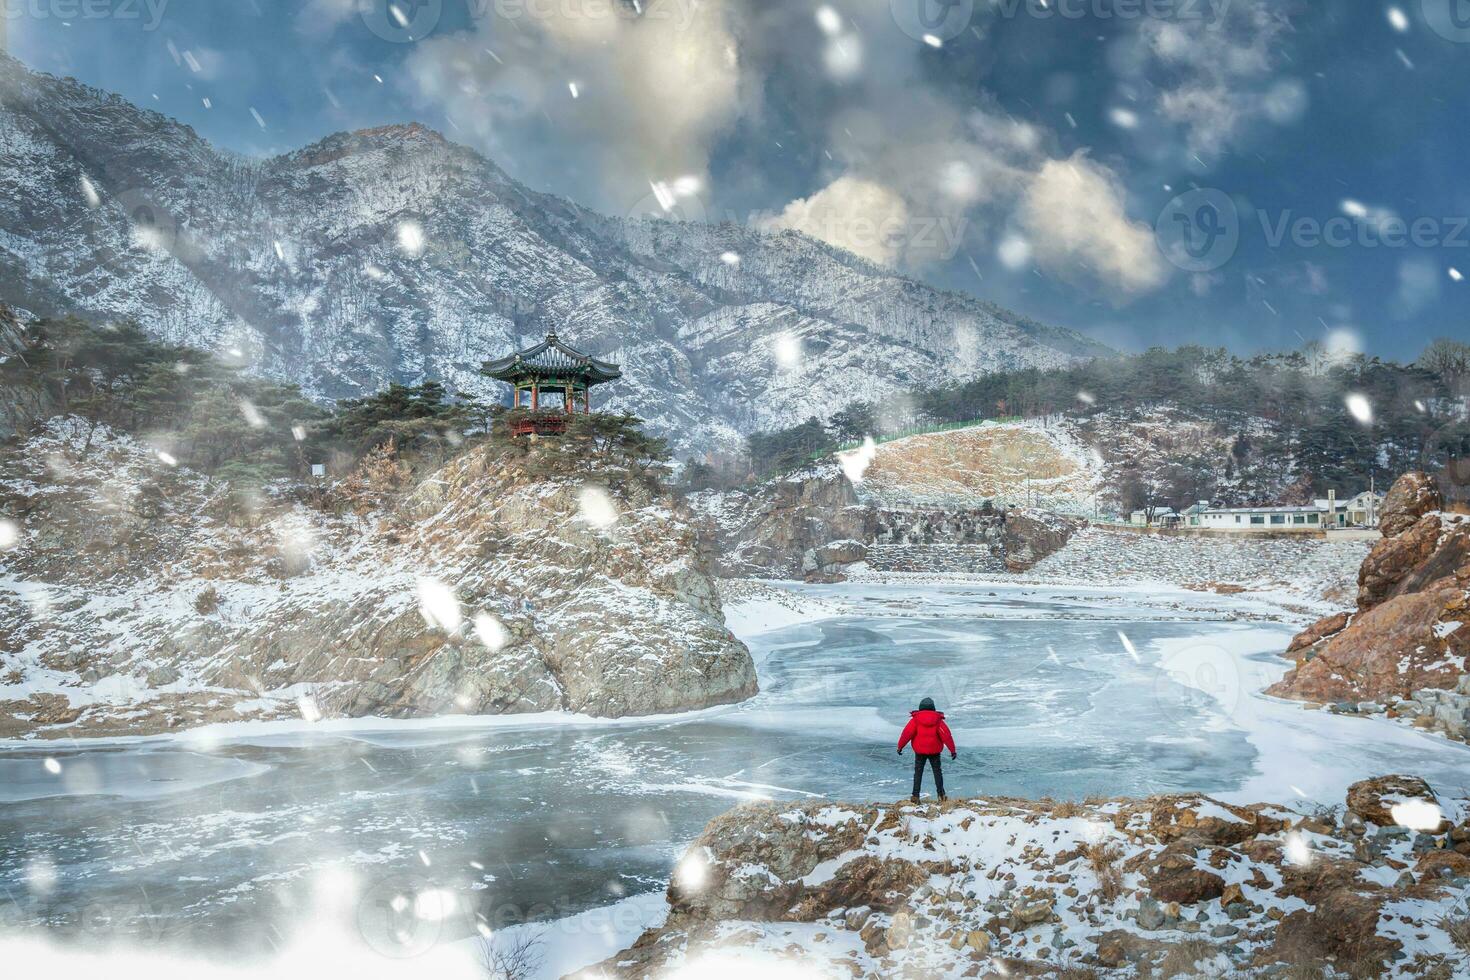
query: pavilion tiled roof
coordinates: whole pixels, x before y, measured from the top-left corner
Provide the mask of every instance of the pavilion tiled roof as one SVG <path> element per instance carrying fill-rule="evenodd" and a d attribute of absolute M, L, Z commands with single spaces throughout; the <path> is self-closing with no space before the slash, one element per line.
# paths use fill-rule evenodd
<path fill-rule="evenodd" d="M 504 358 L 487 362 L 481 371 L 488 376 L 513 383 L 518 379 L 533 378 L 551 381 L 575 379 L 590 384 L 609 382 L 622 376 L 618 365 L 595 358 L 560 341 L 555 332 L 550 332 L 542 343 Z"/>

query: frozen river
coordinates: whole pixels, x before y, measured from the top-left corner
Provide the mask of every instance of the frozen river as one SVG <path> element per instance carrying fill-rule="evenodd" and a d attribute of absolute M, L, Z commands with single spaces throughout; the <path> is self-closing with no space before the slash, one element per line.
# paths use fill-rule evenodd
<path fill-rule="evenodd" d="M 1465 749 L 1381 722 L 1327 716 L 1254 696 L 1283 667 L 1267 653 L 1283 649 L 1291 628 L 1239 617 L 1228 600 L 1191 598 L 1195 611 L 1182 613 L 1170 597 L 1120 599 L 1083 590 L 958 587 L 841 586 L 801 590 L 863 611 L 758 633 L 747 638 L 760 663 L 762 693 L 748 703 L 679 719 L 585 725 L 538 719 L 450 727 L 413 724 L 152 739 L 92 746 L 55 743 L 0 750 L 0 931 L 62 938 L 72 947 L 119 941 L 265 955 L 311 928 L 348 925 L 379 953 L 413 955 L 430 943 L 468 935 L 480 917 L 491 924 L 560 917 L 662 888 L 678 850 L 715 814 L 750 798 L 896 799 L 907 795 L 911 762 L 894 754 L 895 736 L 920 697 L 931 695 L 948 714 L 962 755 L 944 766 L 950 795 L 996 794 L 1073 797 L 1197 790 L 1250 799 L 1314 797 L 1337 803 L 1347 782 L 1371 773 L 1414 771 L 1452 791 L 1470 766 Z M 439 905 L 409 919 L 434 925 L 404 929 L 392 901 L 401 895 L 432 895 Z"/>

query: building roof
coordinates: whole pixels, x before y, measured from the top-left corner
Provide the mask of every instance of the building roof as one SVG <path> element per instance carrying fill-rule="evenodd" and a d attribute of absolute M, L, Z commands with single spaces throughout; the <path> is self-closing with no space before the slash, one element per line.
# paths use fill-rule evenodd
<path fill-rule="evenodd" d="M 1223 508 L 1210 508 L 1203 513 L 1210 514 L 1263 514 L 1286 513 L 1321 513 L 1325 511 L 1325 507 L 1309 506 L 1278 506 L 1276 507 Z"/>
<path fill-rule="evenodd" d="M 511 383 L 527 380 L 550 381 L 579 381 L 588 385 L 612 381 L 622 376 L 618 365 L 595 358 L 560 341 L 555 332 L 550 332 L 542 343 L 500 359 L 486 362 L 482 368 L 482 374 Z"/>

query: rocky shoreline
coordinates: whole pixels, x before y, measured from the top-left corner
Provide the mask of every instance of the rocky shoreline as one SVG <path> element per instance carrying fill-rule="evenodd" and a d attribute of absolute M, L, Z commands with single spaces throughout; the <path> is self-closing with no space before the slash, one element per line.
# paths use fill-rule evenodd
<path fill-rule="evenodd" d="M 1383 536 L 1364 560 L 1358 573 L 1357 610 L 1327 616 L 1300 632 L 1287 651 L 1296 666 L 1266 693 L 1319 705 L 1346 714 L 1384 713 L 1462 741 L 1470 737 L 1470 536 L 1470 515 L 1445 513 L 1435 482 L 1427 474 L 1410 472 L 1396 480 L 1385 499 L 1381 522 Z"/>
<path fill-rule="evenodd" d="M 1341 806 L 1304 809 L 1268 803 L 1237 807 L 1199 794 L 1067 802 L 980 798 L 926 804 L 762 803 L 744 805 L 712 821 L 681 859 L 667 892 L 668 918 L 627 949 L 577 976 L 643 978 L 744 966 L 801 967 L 803 976 L 868 977 L 1214 977 L 1464 976 L 1470 968 L 1470 800 L 1444 797 L 1415 776 L 1390 776 L 1354 783 Z"/>

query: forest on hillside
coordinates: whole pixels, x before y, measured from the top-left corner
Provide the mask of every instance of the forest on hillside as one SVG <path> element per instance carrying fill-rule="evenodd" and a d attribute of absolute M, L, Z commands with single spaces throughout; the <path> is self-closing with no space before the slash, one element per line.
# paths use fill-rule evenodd
<path fill-rule="evenodd" d="M 185 466 L 228 483 L 233 496 L 246 503 L 273 482 L 306 480 L 318 464 L 332 477 L 350 477 L 365 468 L 403 483 L 471 445 L 485 444 L 507 461 L 546 476 L 588 476 L 587 467 L 595 464 L 597 480 L 610 486 L 630 481 L 660 486 L 671 456 L 665 442 L 642 431 L 640 420 L 624 414 L 575 415 L 562 438 L 534 444 L 508 436 L 508 423 L 514 412 L 450 390 L 434 379 L 410 386 L 394 384 L 369 396 L 323 405 L 306 398 L 297 386 L 255 376 L 209 352 L 154 340 L 134 323 L 97 325 L 73 317 L 31 322 L 14 341 L 14 353 L 0 358 L 0 385 L 7 392 L 32 391 L 45 409 L 29 422 L 33 428 L 51 415 L 75 416 L 88 424 L 79 453 L 86 453 L 103 427 L 139 438 L 168 465 Z"/>
<path fill-rule="evenodd" d="M 871 436 L 880 439 L 897 428 L 997 419 L 1065 417 L 1098 434 L 1098 448 L 1106 457 L 1110 449 L 1105 433 L 1120 422 L 1168 409 L 1172 417 L 1207 423 L 1229 448 L 1211 459 L 1172 450 L 1165 439 L 1157 464 L 1147 474 L 1123 472 L 1120 504 L 1147 499 L 1176 504 L 1220 498 L 1239 503 L 1280 499 L 1287 486 L 1299 497 L 1350 488 L 1384 487 L 1408 468 L 1443 471 L 1453 458 L 1470 456 L 1470 344 L 1447 339 L 1435 341 L 1412 363 L 1404 364 L 1358 354 L 1336 355 L 1316 343 L 1292 352 L 1241 358 L 1224 350 L 1191 346 L 1095 360 L 1058 370 L 1025 369 L 988 375 L 948 388 L 913 393 L 911 413 L 895 423 L 878 404 L 854 403 L 825 421 L 814 418 L 786 429 L 750 435 L 745 467 L 692 467 L 691 482 L 763 478 L 797 468 L 818 455 Z"/>

